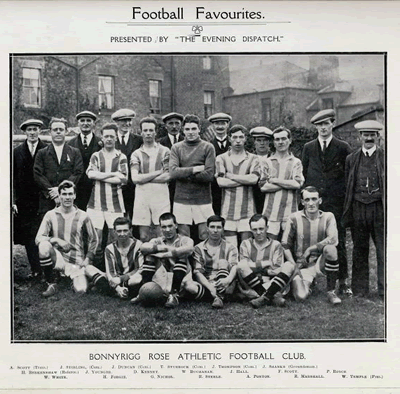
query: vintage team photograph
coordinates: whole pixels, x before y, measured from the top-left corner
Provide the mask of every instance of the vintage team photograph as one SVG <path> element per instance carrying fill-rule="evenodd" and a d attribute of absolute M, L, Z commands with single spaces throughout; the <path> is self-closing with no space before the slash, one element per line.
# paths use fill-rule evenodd
<path fill-rule="evenodd" d="M 386 341 L 386 175 L 387 171 L 386 88 L 386 53 L 212 54 L 98 54 L 10 54 L 11 254 L 11 342 L 188 342 L 380 341 Z"/>

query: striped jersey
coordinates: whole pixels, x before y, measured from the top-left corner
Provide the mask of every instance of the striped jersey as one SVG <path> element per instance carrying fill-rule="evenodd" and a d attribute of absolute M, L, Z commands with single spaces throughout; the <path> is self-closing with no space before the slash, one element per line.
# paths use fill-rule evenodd
<path fill-rule="evenodd" d="M 143 145 L 132 153 L 130 163 L 131 170 L 135 169 L 140 174 L 148 174 L 155 171 L 162 170 L 165 172 L 169 172 L 169 167 L 170 149 L 158 143 L 155 143 L 155 149 L 145 150 Z M 148 182 L 148 183 L 136 185 L 136 193 L 148 190 L 152 193 L 162 193 L 159 198 L 169 196 L 168 183 L 160 183 Z"/>
<path fill-rule="evenodd" d="M 200 272 L 209 280 L 214 280 L 218 273 L 218 264 L 219 260 L 227 260 L 230 268 L 238 263 L 238 251 L 236 247 L 222 239 L 220 245 L 216 248 L 209 248 L 209 244 L 208 240 L 203 241 L 195 246 L 193 257 L 194 261 L 194 269 L 193 273 Z"/>
<path fill-rule="evenodd" d="M 240 246 L 240 260 L 246 261 L 255 272 L 262 274 L 266 273 L 271 276 L 278 274 L 284 262 L 284 252 L 282 246 L 279 241 L 267 238 L 263 245 L 258 245 L 252 237 L 243 241 Z"/>
<path fill-rule="evenodd" d="M 54 237 L 62 239 L 70 244 L 71 250 L 67 253 L 60 249 L 61 254 L 66 262 L 72 264 L 79 264 L 87 257 L 93 261 L 98 242 L 97 234 L 91 221 L 87 213 L 74 206 L 73 212 L 66 214 L 61 212 L 61 207 L 54 208 L 46 213 L 39 228 L 36 238 L 36 244 Z M 87 245 L 87 253 L 84 252 L 85 244 Z"/>
<path fill-rule="evenodd" d="M 284 248 L 292 251 L 297 259 L 302 256 L 308 247 L 317 245 L 318 249 L 318 256 L 322 253 L 324 246 L 331 245 L 338 246 L 338 234 L 336 222 L 334 215 L 330 212 L 319 211 L 317 219 L 311 220 L 308 218 L 303 210 L 290 214 L 282 239 L 282 244 Z"/>
<path fill-rule="evenodd" d="M 244 186 L 232 187 L 226 187 L 222 188 L 222 201 L 221 216 L 228 220 L 237 220 L 249 218 L 255 214 L 255 206 L 252 185 Z M 256 174 L 259 178 L 260 174 L 260 169 L 259 160 L 257 156 L 246 151 L 243 160 L 236 165 L 232 161 L 232 154 L 230 150 L 216 157 L 216 178 L 220 177 L 224 177 L 226 173 L 230 173 L 238 175 Z"/>
<path fill-rule="evenodd" d="M 140 251 L 140 247 L 142 244 L 141 240 L 131 239 L 131 243 L 126 250 L 118 247 L 117 241 L 114 242 L 108 245 L 105 250 L 105 255 L 106 271 L 108 279 L 116 277 L 120 277 L 122 283 L 128 281 L 130 276 L 137 271 L 143 266 L 143 256 Z"/>
<path fill-rule="evenodd" d="M 259 184 L 261 188 L 271 178 L 276 178 L 286 180 L 294 180 L 298 182 L 300 187 L 304 184 L 303 168 L 300 160 L 291 154 L 288 158 L 281 159 L 274 155 L 263 159 L 261 163 L 261 176 Z M 283 189 L 274 192 L 269 192 L 265 193 L 265 199 L 263 213 L 270 221 L 286 221 L 290 214 L 297 211 L 299 202 L 298 202 L 296 190 L 292 189 Z"/>
<path fill-rule="evenodd" d="M 113 184 L 98 180 L 95 180 L 88 205 L 88 208 L 115 213 L 124 213 L 125 211 L 121 185 Z M 86 172 L 88 175 L 90 171 L 111 172 L 121 172 L 125 177 L 125 181 L 122 183 L 126 184 L 128 177 L 128 166 L 127 157 L 118 150 L 115 150 L 114 155 L 110 158 L 104 154 L 104 148 L 98 152 L 92 154 L 88 168 Z"/>

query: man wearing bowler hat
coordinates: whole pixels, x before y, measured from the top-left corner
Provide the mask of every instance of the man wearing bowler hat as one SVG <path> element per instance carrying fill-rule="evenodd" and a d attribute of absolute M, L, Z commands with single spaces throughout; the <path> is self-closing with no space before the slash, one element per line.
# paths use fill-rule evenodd
<path fill-rule="evenodd" d="M 338 139 L 332 135 L 333 128 L 335 124 L 336 115 L 334 109 L 327 109 L 319 112 L 311 118 L 310 122 L 317 127 L 318 137 L 304 145 L 302 156 L 303 172 L 305 179 L 304 187 L 313 186 L 319 190 L 319 195 L 322 200 L 320 209 L 325 212 L 331 212 L 334 214 L 338 228 L 339 243 L 337 248 L 338 252 L 339 272 L 338 276 L 339 282 L 339 295 L 351 297 L 352 293 L 350 288 L 346 283 L 348 272 L 345 241 L 346 235 L 345 227 L 341 223 L 345 194 L 345 163 L 347 155 L 351 152 L 350 145 L 346 142 Z"/>
<path fill-rule="evenodd" d="M 80 131 L 78 135 L 68 142 L 69 145 L 80 150 L 82 156 L 84 169 L 84 173 L 80 179 L 76 186 L 77 194 L 75 203 L 79 209 L 86 211 L 87 205 L 89 201 L 93 185 L 93 182 L 87 177 L 86 172 L 89 165 L 91 155 L 102 148 L 101 141 L 94 133 L 97 117 L 94 113 L 85 110 L 77 114 L 76 117 Z"/>
<path fill-rule="evenodd" d="M 375 120 L 365 120 L 354 125 L 355 129 L 360 133 L 361 147 L 346 158 L 346 193 L 343 218 L 343 224 L 351 229 L 354 247 L 353 248 L 352 289 L 355 296 L 367 296 L 369 292 L 369 247 L 371 237 L 376 248 L 378 287 L 378 293 L 380 297 L 384 297 L 385 285 L 384 246 L 385 228 L 384 224 L 385 172 L 384 152 L 378 145 L 380 133 L 383 129 L 383 125 Z"/>
<path fill-rule="evenodd" d="M 120 109 L 112 114 L 111 119 L 118 125 L 118 133 L 115 148 L 123 153 L 127 158 L 129 164 L 130 162 L 132 152 L 138 149 L 143 144 L 143 140 L 141 136 L 131 133 L 132 125 L 132 120 L 136 115 L 134 111 L 130 109 Z M 129 172 L 128 177 L 128 183 L 123 188 L 123 195 L 124 203 L 127 215 L 132 219 L 132 214 L 135 188 L 131 178 L 130 169 L 128 165 Z"/>
<path fill-rule="evenodd" d="M 34 277 L 39 276 L 41 271 L 39 260 L 38 249 L 35 243 L 36 232 L 40 225 L 40 218 L 38 213 L 39 203 L 39 195 L 40 191 L 38 185 L 34 182 L 33 171 L 34 160 L 39 149 L 46 147 L 46 144 L 41 141 L 38 137 L 43 124 L 42 120 L 34 119 L 29 119 L 21 124 L 20 129 L 26 134 L 27 139 L 13 150 L 13 203 L 12 208 L 13 214 L 14 244 L 24 244 L 31 269 L 31 275 Z"/>
<path fill-rule="evenodd" d="M 231 116 L 225 113 L 217 113 L 210 116 L 207 120 L 211 123 L 211 127 L 215 137 L 208 141 L 215 147 L 216 157 L 221 154 L 225 153 L 229 150 L 230 144 L 227 133 L 232 119 Z M 215 179 L 211 184 L 211 188 L 213 201 L 213 209 L 216 214 L 219 215 L 221 214 L 222 194 L 222 190 Z"/>
<path fill-rule="evenodd" d="M 185 140 L 181 132 L 182 123 L 184 116 L 181 114 L 175 112 L 171 112 L 163 116 L 162 119 L 165 124 L 168 134 L 160 139 L 159 142 L 162 145 L 170 149 L 176 143 Z M 173 180 L 171 180 L 168 185 L 170 200 L 170 211 L 173 212 L 173 206 L 176 182 Z"/>

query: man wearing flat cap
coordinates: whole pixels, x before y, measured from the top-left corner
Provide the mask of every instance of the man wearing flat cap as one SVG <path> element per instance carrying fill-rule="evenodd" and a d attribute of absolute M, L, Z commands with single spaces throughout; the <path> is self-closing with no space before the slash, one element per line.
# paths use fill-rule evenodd
<path fill-rule="evenodd" d="M 230 115 L 223 113 L 217 113 L 210 116 L 208 120 L 211 124 L 211 126 L 214 136 L 209 142 L 214 146 L 215 150 L 216 157 L 228 151 L 230 146 L 230 142 L 227 133 L 232 119 Z M 215 178 L 211 184 L 211 188 L 213 201 L 213 209 L 216 215 L 221 215 L 222 191 L 217 182 Z"/>
<path fill-rule="evenodd" d="M 361 147 L 346 158 L 346 193 L 343 218 L 343 224 L 351 229 L 353 244 L 352 290 L 356 296 L 367 296 L 369 292 L 369 247 L 371 237 L 376 247 L 378 288 L 379 297 L 384 297 L 385 287 L 385 253 L 384 246 L 385 228 L 384 224 L 385 172 L 384 152 L 378 145 L 380 134 L 383 129 L 383 124 L 373 120 L 365 120 L 354 125 L 355 129 L 360 133 Z"/>
<path fill-rule="evenodd" d="M 89 165 L 91 155 L 102 148 L 101 141 L 94 133 L 97 116 L 93 113 L 89 111 L 82 111 L 75 116 L 81 133 L 68 142 L 69 145 L 80 150 L 82 156 L 84 169 L 84 173 L 76 186 L 76 198 L 75 203 L 79 209 L 86 211 L 87 205 L 89 201 L 93 185 L 93 182 L 86 176 L 86 171 Z"/>
<path fill-rule="evenodd" d="M 33 171 L 34 160 L 38 151 L 47 146 L 38 137 L 43 124 L 42 120 L 30 119 L 21 124 L 20 129 L 26 133 L 27 139 L 13 150 L 13 203 L 12 208 L 14 216 L 13 228 L 14 232 L 14 244 L 24 244 L 31 269 L 31 275 L 34 277 L 40 275 L 41 270 L 39 260 L 38 249 L 35 243 L 35 239 L 36 233 L 40 225 L 40 217 L 38 213 L 39 205 L 39 195 L 40 191 L 38 186 L 34 180 Z"/>
<path fill-rule="evenodd" d="M 269 128 L 262 126 L 258 126 L 250 130 L 250 136 L 253 137 L 254 141 L 255 155 L 259 156 L 261 168 L 263 165 L 263 161 L 267 158 L 270 153 L 270 144 L 272 140 L 272 136 L 273 132 Z M 261 192 L 258 184 L 253 187 L 253 192 L 255 203 L 257 213 L 262 213 L 264 205 L 265 197 L 265 193 Z"/>
<path fill-rule="evenodd" d="M 171 112 L 163 116 L 162 119 L 165 124 L 168 134 L 160 139 L 159 142 L 162 145 L 170 149 L 176 143 L 185 140 L 181 132 L 182 123 L 184 116 L 180 114 L 175 112 Z M 171 180 L 168 185 L 170 200 L 170 212 L 173 212 L 173 206 L 176 182 L 173 180 Z"/>
<path fill-rule="evenodd" d="M 132 120 L 136 115 L 134 111 L 130 109 L 120 109 L 112 114 L 111 119 L 118 125 L 118 133 L 115 148 L 123 153 L 127 158 L 129 164 L 132 153 L 139 148 L 143 144 L 143 140 L 141 136 L 131 133 L 132 125 Z M 128 183 L 122 188 L 124 202 L 126 213 L 131 219 L 132 217 L 133 205 L 135 189 L 134 185 L 131 179 L 130 169 L 128 165 L 129 174 L 128 175 Z"/>
<path fill-rule="evenodd" d="M 319 195 L 322 200 L 320 209 L 325 212 L 331 212 L 334 214 L 338 227 L 339 242 L 338 247 L 338 258 L 339 270 L 338 274 L 339 284 L 339 294 L 351 297 L 352 293 L 350 288 L 346 283 L 348 272 L 345 242 L 346 232 L 344 226 L 341 225 L 341 220 L 345 195 L 345 163 L 347 155 L 351 153 L 351 148 L 347 142 L 338 139 L 332 135 L 333 128 L 335 124 L 336 115 L 334 109 L 327 109 L 319 112 L 309 121 L 316 126 L 318 133 L 318 137 L 314 140 L 309 142 L 304 146 L 302 154 L 303 173 L 305 178 L 305 182 L 304 187 L 309 186 L 315 186 L 319 191 Z"/>

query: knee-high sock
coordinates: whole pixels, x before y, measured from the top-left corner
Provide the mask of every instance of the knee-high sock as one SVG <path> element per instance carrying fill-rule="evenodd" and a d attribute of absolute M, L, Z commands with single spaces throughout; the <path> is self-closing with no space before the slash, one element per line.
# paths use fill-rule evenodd
<path fill-rule="evenodd" d="M 327 291 L 329 291 L 334 290 L 336 285 L 336 281 L 338 278 L 339 268 L 339 264 L 337 260 L 336 261 L 332 261 L 326 260 L 325 263 L 325 270 L 327 278 Z"/>
<path fill-rule="evenodd" d="M 45 258 L 41 258 L 40 261 L 40 265 L 44 274 L 46 282 L 49 283 L 55 283 L 55 276 L 53 268 L 54 268 L 54 264 L 50 256 Z"/>
<path fill-rule="evenodd" d="M 254 272 L 242 279 L 254 290 L 260 295 L 262 295 L 265 291 L 265 290 L 259 277 L 254 273 Z"/>
<path fill-rule="evenodd" d="M 221 279 L 226 278 L 228 277 L 229 273 L 228 269 L 222 268 L 223 269 L 219 269 L 216 278 L 217 280 Z M 225 291 L 225 290 L 221 292 L 217 289 L 217 293 L 222 296 Z"/>
<path fill-rule="evenodd" d="M 142 284 L 147 283 L 151 281 L 156 271 L 156 263 L 154 259 L 155 258 L 149 257 L 151 258 L 145 258 L 144 265 L 143 263 L 142 280 Z"/>
<path fill-rule="evenodd" d="M 276 294 L 276 293 L 284 288 L 288 282 L 290 278 L 289 276 L 282 272 L 281 272 L 272 279 L 270 286 L 266 292 L 264 296 L 270 299 Z"/>
<path fill-rule="evenodd" d="M 187 266 L 186 262 L 182 261 L 177 261 L 173 269 L 172 291 L 172 293 L 176 293 L 179 292 L 183 278 L 186 276 L 187 272 Z"/>

